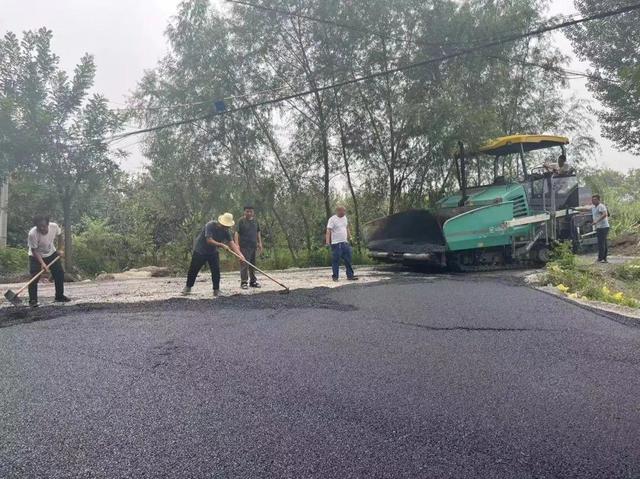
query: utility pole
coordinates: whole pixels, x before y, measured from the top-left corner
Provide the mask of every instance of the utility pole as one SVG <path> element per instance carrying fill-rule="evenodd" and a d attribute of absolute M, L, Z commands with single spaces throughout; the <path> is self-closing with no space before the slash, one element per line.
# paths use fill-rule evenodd
<path fill-rule="evenodd" d="M 9 187 L 8 176 L 3 177 L 5 178 L 0 178 L 0 248 L 5 248 L 7 245 L 8 213 L 8 189 Z"/>

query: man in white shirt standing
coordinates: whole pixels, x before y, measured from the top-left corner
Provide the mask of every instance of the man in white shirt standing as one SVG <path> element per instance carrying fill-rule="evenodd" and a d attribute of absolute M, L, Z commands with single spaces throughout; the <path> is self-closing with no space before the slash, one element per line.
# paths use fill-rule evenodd
<path fill-rule="evenodd" d="M 55 223 L 50 222 L 48 216 L 37 215 L 33 221 L 34 227 L 29 231 L 27 240 L 29 251 L 30 273 L 32 277 L 39 273 L 43 269 L 52 274 L 55 282 L 55 302 L 67 302 L 71 300 L 64 295 L 64 271 L 59 260 L 51 264 L 56 258 L 63 256 L 63 252 L 56 250 L 55 240 L 58 240 L 62 232 L 61 228 Z M 33 307 L 38 307 L 38 280 L 29 286 L 29 305 Z"/>
<path fill-rule="evenodd" d="M 607 241 L 610 226 L 609 223 L 609 213 L 607 207 L 602 203 L 599 195 L 592 195 L 592 204 L 575 208 L 578 211 L 591 211 L 592 217 L 592 225 L 597 235 L 598 251 L 598 262 L 607 263 L 608 248 Z"/>
<path fill-rule="evenodd" d="M 608 248 L 607 243 L 607 239 L 610 227 L 608 218 L 609 216 L 606 206 L 602 203 L 599 195 L 592 195 L 592 206 L 591 211 L 592 213 L 593 225 L 596 230 L 598 245 L 598 262 L 607 263 Z"/>
<path fill-rule="evenodd" d="M 355 275 L 352 266 L 352 249 L 349 243 L 350 239 L 350 233 L 345 206 L 339 205 L 336 209 L 336 214 L 330 218 L 327 225 L 325 242 L 331 247 L 332 253 L 332 273 L 333 281 L 338 281 L 340 260 L 343 260 L 346 269 L 347 279 L 353 281 L 359 279 Z"/>

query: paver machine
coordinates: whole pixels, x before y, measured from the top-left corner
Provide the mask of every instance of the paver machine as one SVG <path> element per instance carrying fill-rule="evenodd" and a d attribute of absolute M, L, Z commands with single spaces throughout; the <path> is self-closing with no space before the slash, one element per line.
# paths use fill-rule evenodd
<path fill-rule="evenodd" d="M 381 261 L 449 268 L 460 271 L 477 271 L 543 264 L 548 261 L 550 249 L 558 242 L 570 241 L 575 249 L 595 241 L 592 234 L 591 216 L 572 209 L 588 199 L 591 194 L 580 186 L 574 170 L 554 171 L 543 164 L 543 155 L 565 155 L 565 147 L 569 142 L 569 138 L 547 135 L 513 135 L 493 140 L 474 152 L 467 154 L 461 142 L 454 163 L 460 191 L 440 200 L 431 209 L 406 211 L 375 220 L 365 225 L 365 236 L 371 256 Z"/>

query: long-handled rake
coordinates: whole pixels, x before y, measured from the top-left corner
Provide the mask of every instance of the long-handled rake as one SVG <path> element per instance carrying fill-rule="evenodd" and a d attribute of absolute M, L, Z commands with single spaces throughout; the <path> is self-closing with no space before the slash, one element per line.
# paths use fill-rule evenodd
<path fill-rule="evenodd" d="M 260 273 L 283 288 L 285 288 L 279 293 L 284 294 L 289 294 L 290 290 L 286 285 L 280 282 L 245 259 L 244 262 L 248 265 L 253 268 Z M 227 251 L 242 261 L 242 259 L 239 255 L 229 248 L 228 247 Z"/>
<path fill-rule="evenodd" d="M 40 272 L 35 275 L 32 279 L 16 292 L 9 290 L 4 294 L 5 298 L 15 306 L 22 304 L 22 300 L 18 296 L 33 283 L 39 279 L 40 277 L 46 270 L 43 268 Z M 60 255 L 48 264 L 48 266 L 54 265 L 53 264 L 60 259 Z"/>

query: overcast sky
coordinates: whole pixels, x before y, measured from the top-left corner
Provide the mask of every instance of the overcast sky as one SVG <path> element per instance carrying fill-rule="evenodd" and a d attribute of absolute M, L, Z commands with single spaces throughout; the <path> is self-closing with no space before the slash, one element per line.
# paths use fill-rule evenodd
<path fill-rule="evenodd" d="M 171 16 L 175 14 L 179 0 L 0 0 L 0 35 L 9 30 L 16 32 L 45 26 L 54 31 L 53 49 L 61 58 L 62 66 L 70 72 L 84 52 L 94 54 L 98 68 L 95 89 L 109 98 L 115 107 L 124 105 L 128 96 L 146 69 L 153 68 L 166 49 L 164 31 Z M 602 150 L 600 164 L 623 170 L 640 167 L 640 158 L 618 151 L 596 131 Z M 551 14 L 575 14 L 572 0 L 552 0 Z M 571 90 L 567 94 L 574 93 L 582 97 L 592 98 L 585 87 L 586 79 L 571 80 Z M 130 171 L 139 168 L 142 160 L 135 146 L 130 146 L 132 154 L 123 166 Z M 566 53 L 573 55 L 570 44 L 562 34 L 556 34 L 554 38 Z M 588 67 L 574 58 L 571 68 L 584 71 Z M 130 145 L 137 140 L 131 139 Z"/>

